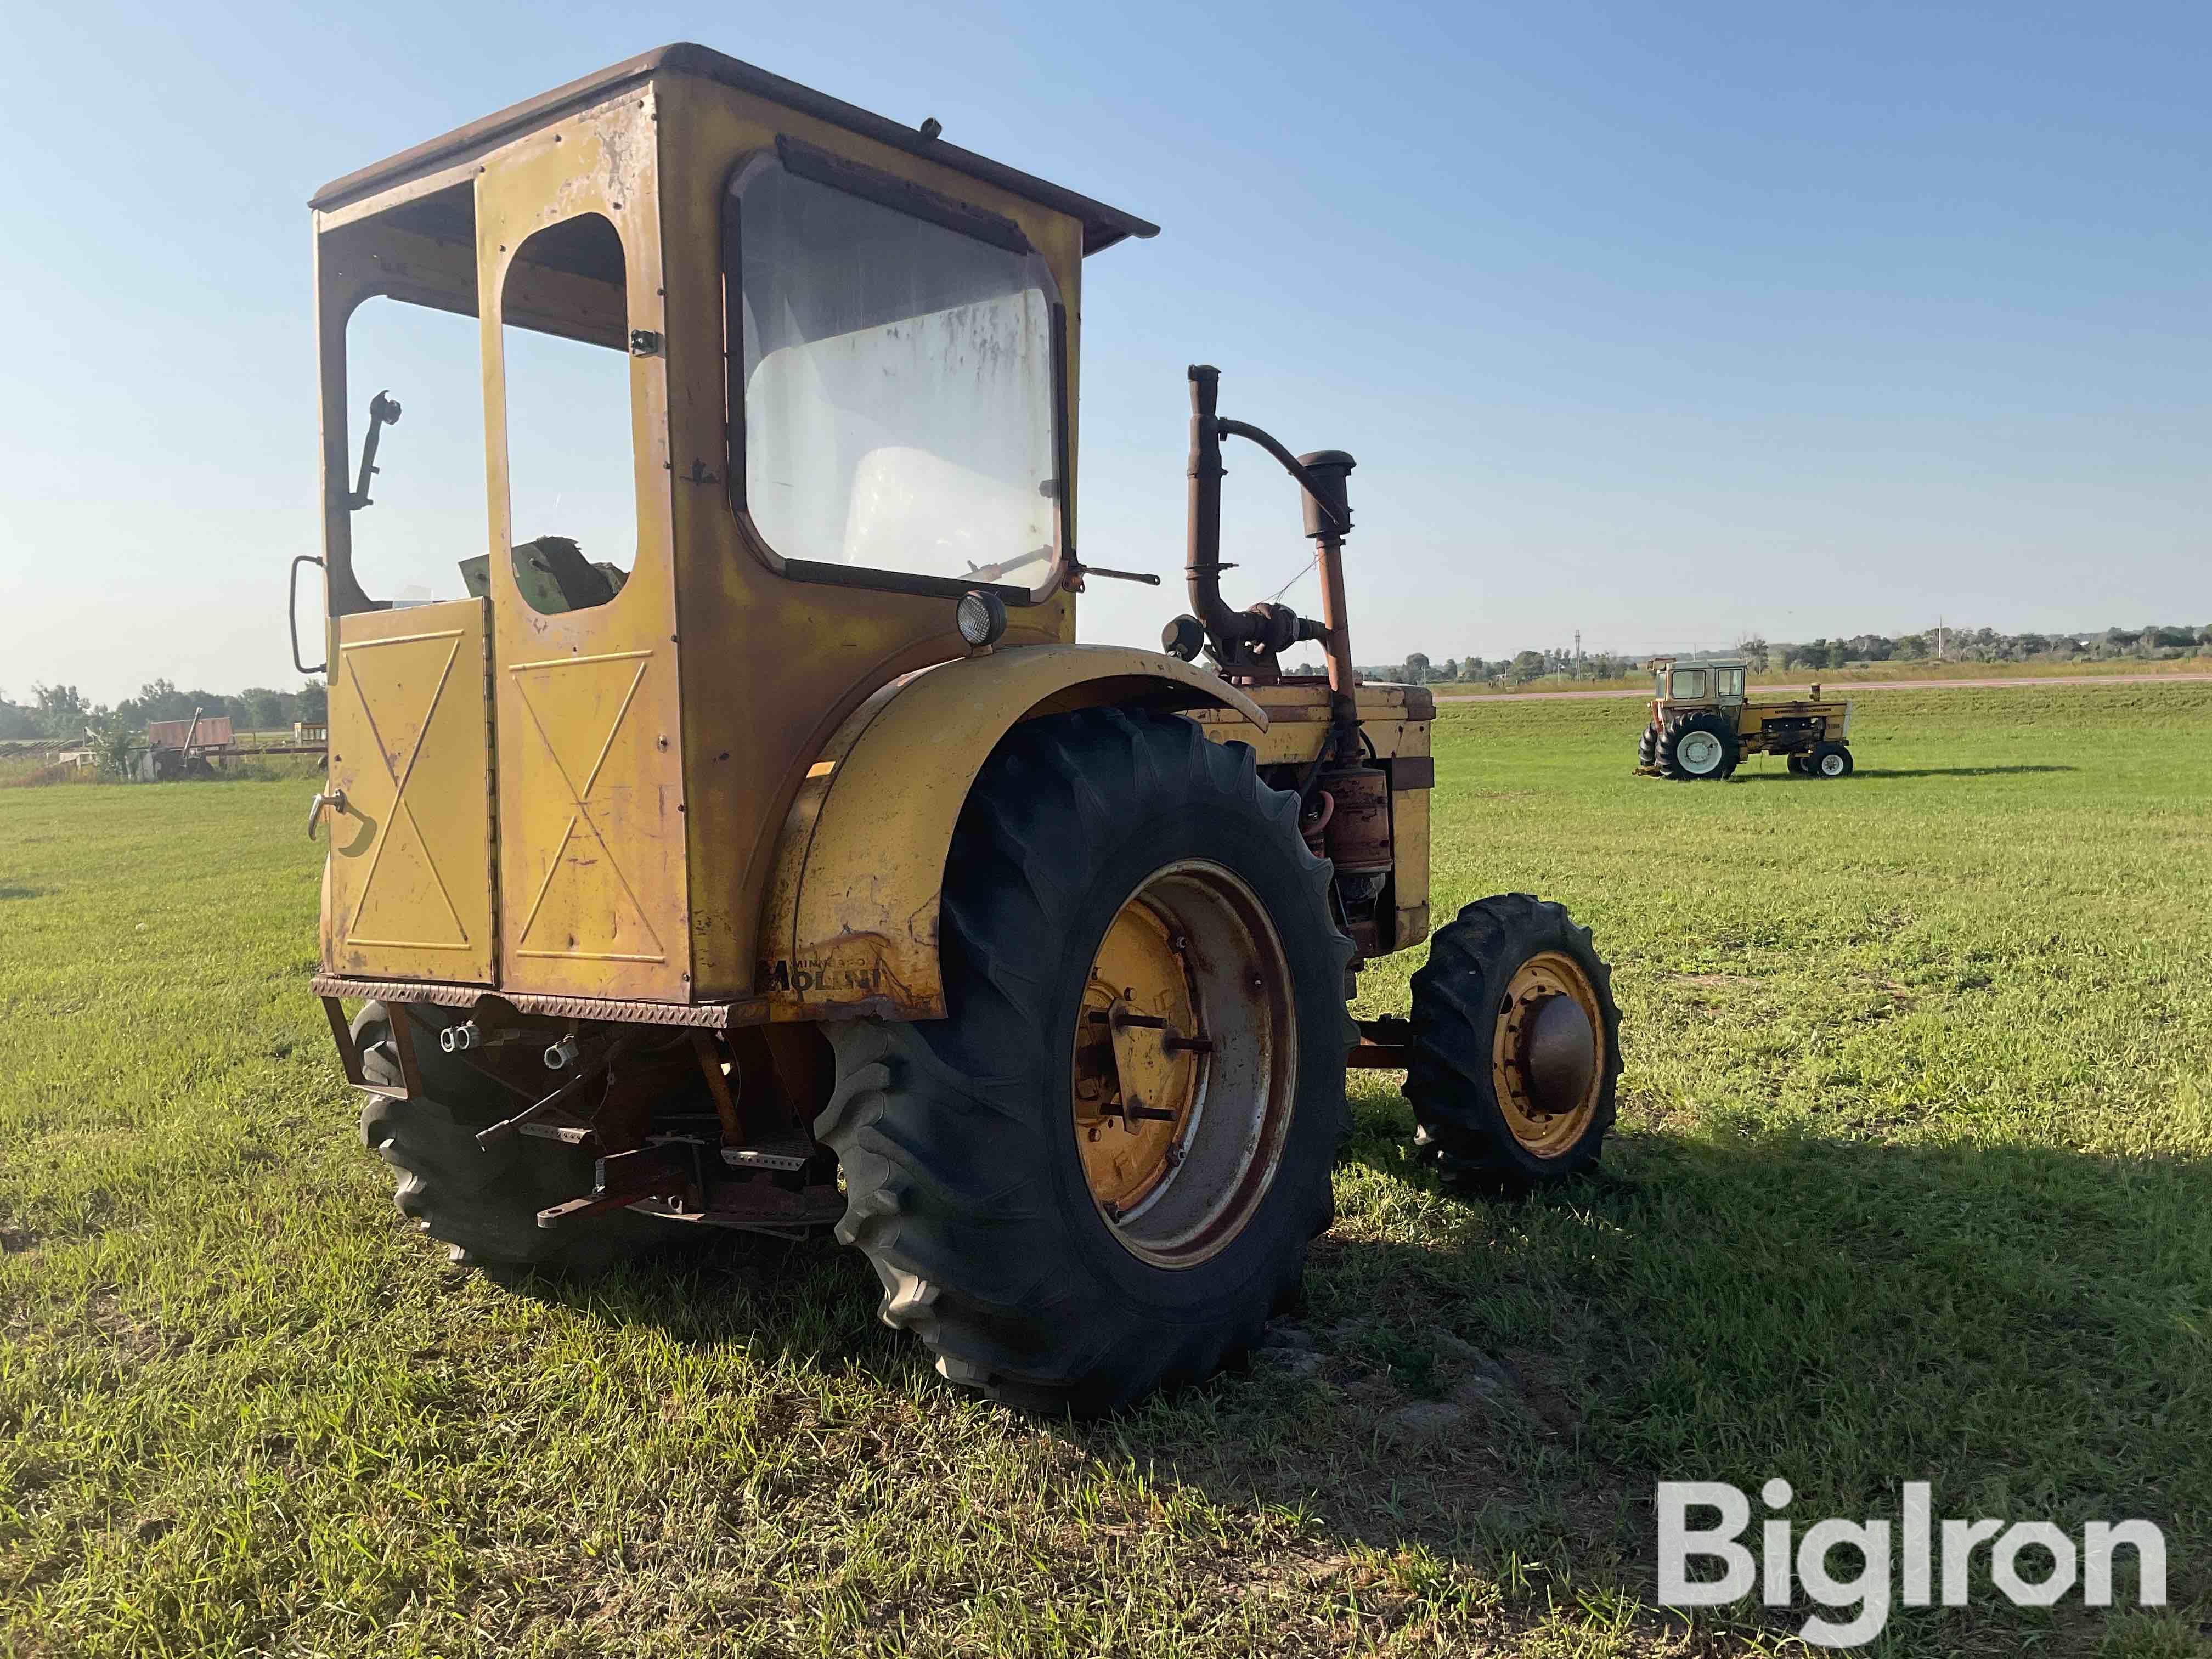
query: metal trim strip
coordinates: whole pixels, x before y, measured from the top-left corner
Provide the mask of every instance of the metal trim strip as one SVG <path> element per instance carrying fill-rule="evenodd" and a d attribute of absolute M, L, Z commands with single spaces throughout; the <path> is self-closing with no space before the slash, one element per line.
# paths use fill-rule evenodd
<path fill-rule="evenodd" d="M 487 999 L 496 998 L 522 1012 L 549 1017 L 627 1023 L 724 1029 L 731 1024 L 738 1007 L 732 1002 L 688 1004 L 574 997 L 550 994 L 498 991 L 489 986 L 376 980 L 318 974 L 310 987 L 317 997 L 380 1000 L 386 1003 L 424 1003 L 453 1007 L 471 1007 Z"/>

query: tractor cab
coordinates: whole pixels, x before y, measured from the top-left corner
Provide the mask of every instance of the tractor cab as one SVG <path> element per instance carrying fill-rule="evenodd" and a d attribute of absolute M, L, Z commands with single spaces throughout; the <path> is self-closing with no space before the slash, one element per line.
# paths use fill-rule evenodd
<path fill-rule="evenodd" d="M 971 593 L 1003 612 L 1002 644 L 1070 646 L 1074 637 L 1075 385 L 1082 260 L 1155 226 L 946 143 L 934 121 L 902 126 L 702 47 L 678 46 L 630 60 L 329 184 L 313 198 L 323 445 L 325 633 L 332 706 L 325 969 L 338 974 L 494 987 L 520 994 L 691 1003 L 750 994 L 762 959 L 756 921 L 791 800 L 838 726 L 885 684 L 968 653 L 955 606 Z M 1153 701 L 1188 706 L 1219 699 L 1161 687 Z"/>
<path fill-rule="evenodd" d="M 1722 707 L 1741 704 L 1745 699 L 1747 663 L 1743 659 L 1702 656 L 1685 659 L 1662 658 L 1654 659 L 1655 695 L 1660 702 L 1685 707 L 1696 706 Z"/>

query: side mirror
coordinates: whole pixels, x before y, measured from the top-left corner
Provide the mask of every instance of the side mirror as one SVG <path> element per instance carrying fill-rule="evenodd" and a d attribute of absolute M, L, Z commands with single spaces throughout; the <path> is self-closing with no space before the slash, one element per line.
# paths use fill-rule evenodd
<path fill-rule="evenodd" d="M 324 568 L 324 561 L 317 556 L 303 555 L 295 556 L 291 564 L 288 604 L 288 622 L 289 625 L 292 653 L 296 670 L 303 675 L 319 674 L 326 672 L 327 664 L 310 667 L 301 661 L 296 611 L 298 571 L 302 564 L 313 564 L 319 569 Z"/>

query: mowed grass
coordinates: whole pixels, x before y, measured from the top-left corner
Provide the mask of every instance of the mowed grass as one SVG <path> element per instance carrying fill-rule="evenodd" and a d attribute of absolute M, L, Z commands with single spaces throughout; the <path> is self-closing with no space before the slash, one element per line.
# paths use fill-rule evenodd
<path fill-rule="evenodd" d="M 1101 1425 L 1040 1423 L 976 1404 L 939 1384 L 915 1346 L 875 1323 L 872 1275 L 836 1245 L 722 1237 L 590 1284 L 461 1274 L 392 1211 L 310 996 L 319 866 L 299 782 L 0 791 L 0 1650 L 24 1654 L 1724 1654 L 1779 1647 L 1805 1611 L 1665 1616 L 1651 1607 L 1655 1480 L 1790 1480 L 1796 1518 L 1894 1515 L 1900 1480 L 1931 1480 L 1937 1515 L 2159 1521 L 2171 1547 L 2172 1611 L 2150 1617 L 2002 1605 L 1898 1613 L 1883 1652 L 2193 1654 L 2212 1605 L 2212 686 L 1884 693 L 1860 704 L 1855 779 L 1813 783 L 1758 761 L 1723 787 L 1633 778 L 1633 704 L 1451 707 L 1437 725 L 1436 912 L 1513 889 L 1565 901 L 1614 963 L 1627 1053 L 1620 1132 L 1602 1179 L 1519 1203 L 1453 1192 L 1412 1161 L 1395 1075 L 1358 1076 L 1335 1229 L 1316 1246 L 1297 1322 L 1322 1358 L 1315 1372 L 1267 1364 Z M 1407 1402 L 1465 1392 L 1469 1343 L 1513 1369 L 1523 1386 L 1440 1438 L 1409 1443 L 1389 1431 Z M 1370 974 L 1372 1010 L 1402 998 L 1407 963 Z"/>

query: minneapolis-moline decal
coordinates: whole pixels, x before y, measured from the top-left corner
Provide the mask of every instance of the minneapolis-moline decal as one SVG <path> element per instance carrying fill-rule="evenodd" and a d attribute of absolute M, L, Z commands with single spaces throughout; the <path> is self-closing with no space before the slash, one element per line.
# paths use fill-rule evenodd
<path fill-rule="evenodd" d="M 876 994 L 884 988 L 885 975 L 881 962 L 872 958 L 823 959 L 802 957 L 760 962 L 757 974 L 757 994 L 822 990 L 856 990 Z"/>

